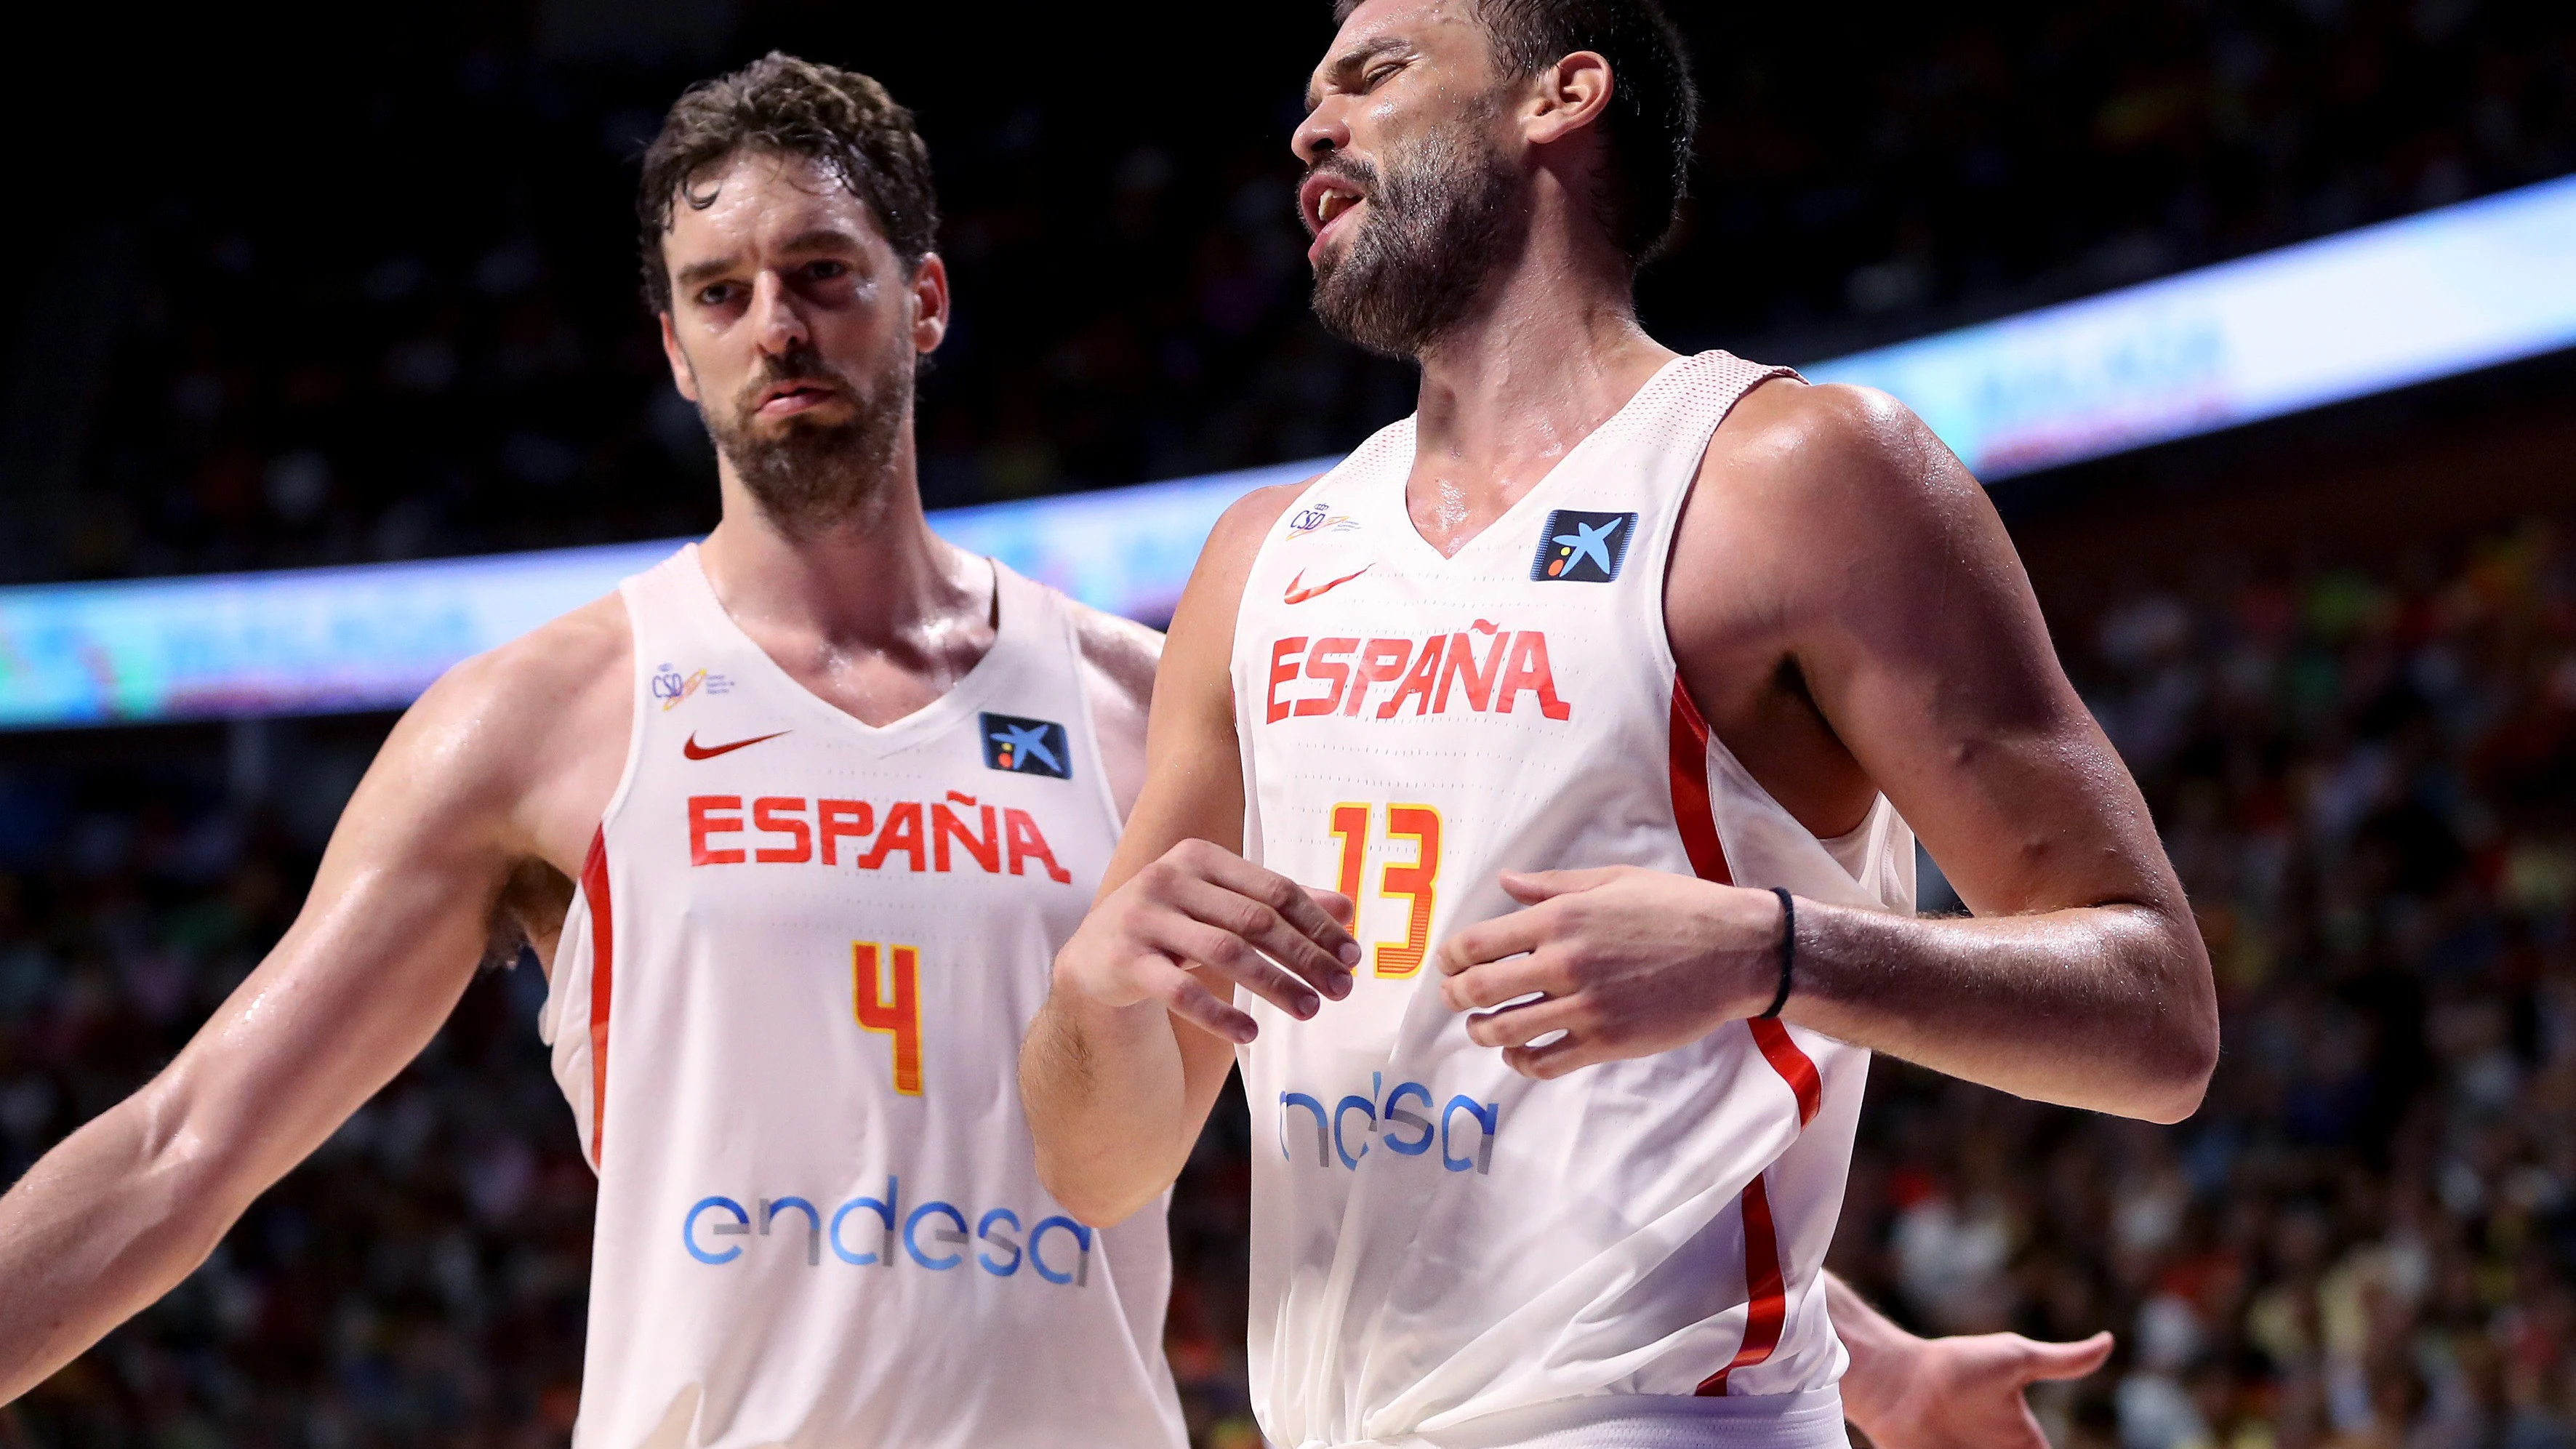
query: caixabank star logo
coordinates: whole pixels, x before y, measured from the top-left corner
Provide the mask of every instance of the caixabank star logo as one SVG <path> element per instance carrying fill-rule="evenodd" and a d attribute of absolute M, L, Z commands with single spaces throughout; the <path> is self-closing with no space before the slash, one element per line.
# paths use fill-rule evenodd
<path fill-rule="evenodd" d="M 1070 780 L 1072 759 L 1065 727 L 1059 723 L 986 712 L 980 716 L 986 762 L 990 769 Z"/>
<path fill-rule="evenodd" d="M 1617 577 L 1639 517 L 1635 512 L 1606 513 L 1562 509 L 1551 511 L 1543 527 L 1530 575 L 1534 582 L 1611 582 Z"/>

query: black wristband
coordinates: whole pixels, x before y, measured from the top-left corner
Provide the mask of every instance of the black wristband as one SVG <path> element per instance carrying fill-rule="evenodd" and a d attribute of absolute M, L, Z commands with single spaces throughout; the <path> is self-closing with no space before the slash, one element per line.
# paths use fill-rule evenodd
<path fill-rule="evenodd" d="M 1775 1020 L 1789 999 L 1792 987 L 1796 936 L 1793 896 L 1786 888 L 1773 887 L 1773 892 L 1780 900 L 1783 913 L 1782 933 L 1778 950 L 1779 962 L 1779 976 L 1776 994 L 1768 1008 L 1759 1014 L 1759 1020 Z"/>

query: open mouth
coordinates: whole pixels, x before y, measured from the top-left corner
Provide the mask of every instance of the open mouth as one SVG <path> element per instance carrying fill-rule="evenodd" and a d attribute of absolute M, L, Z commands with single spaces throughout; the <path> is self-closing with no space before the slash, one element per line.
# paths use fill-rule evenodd
<path fill-rule="evenodd" d="M 1321 251 L 1326 236 L 1334 230 L 1337 224 L 1357 211 L 1366 203 L 1365 193 L 1357 183 L 1331 174 L 1318 173 L 1309 176 L 1300 188 L 1300 204 L 1306 225 L 1314 240 L 1309 257 Z"/>

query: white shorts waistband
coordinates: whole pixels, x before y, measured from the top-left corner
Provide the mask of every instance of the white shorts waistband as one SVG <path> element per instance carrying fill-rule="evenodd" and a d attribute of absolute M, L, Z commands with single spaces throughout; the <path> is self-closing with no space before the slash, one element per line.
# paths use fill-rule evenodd
<path fill-rule="evenodd" d="M 1838 1388 L 1828 1386 L 1791 1394 L 1708 1397 L 1597 1395 L 1484 1415 L 1457 1425 L 1389 1441 L 1398 1449 L 1850 1449 Z"/>

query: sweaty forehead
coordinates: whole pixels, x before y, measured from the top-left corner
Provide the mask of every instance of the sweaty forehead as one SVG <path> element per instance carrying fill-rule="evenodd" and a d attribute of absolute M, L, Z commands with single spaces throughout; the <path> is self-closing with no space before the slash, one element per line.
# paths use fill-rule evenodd
<path fill-rule="evenodd" d="M 1377 56 L 1399 50 L 1416 50 L 1442 59 L 1464 47 L 1482 47 L 1482 33 L 1469 0 L 1367 0 L 1345 20 L 1311 79 L 1309 101 L 1328 83 L 1349 78 L 1342 72 L 1362 70 Z"/>
<path fill-rule="evenodd" d="M 769 243 L 827 232 L 846 232 L 863 242 L 877 238 L 879 230 L 868 207 L 825 164 L 810 157 L 745 150 L 692 174 L 672 208 L 668 244 L 672 249 Z"/>

